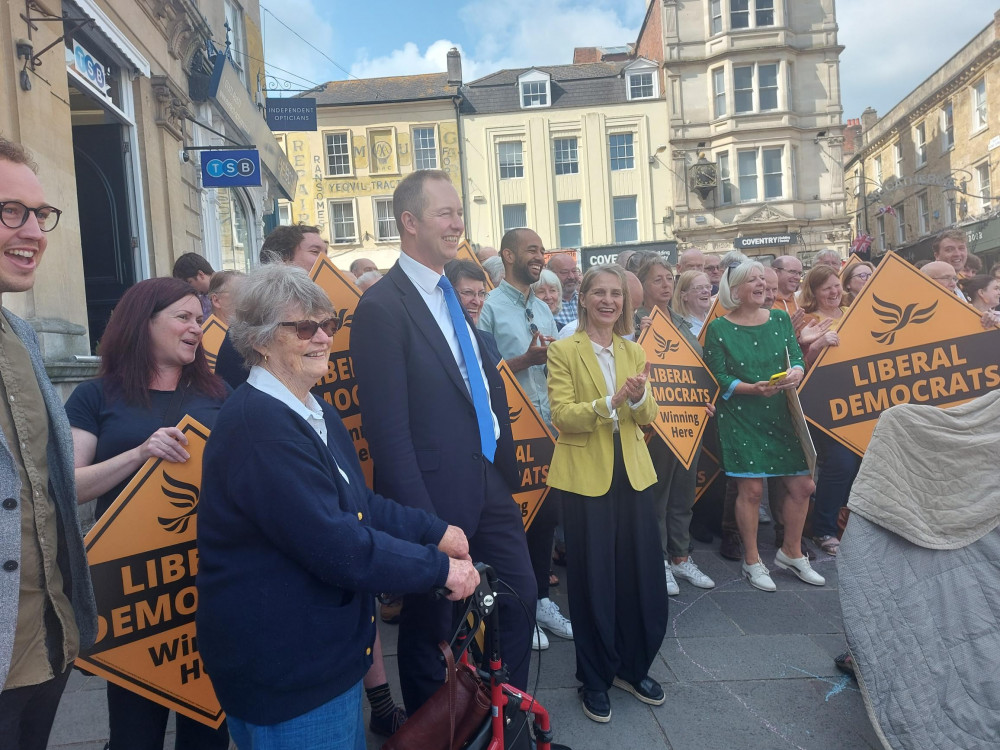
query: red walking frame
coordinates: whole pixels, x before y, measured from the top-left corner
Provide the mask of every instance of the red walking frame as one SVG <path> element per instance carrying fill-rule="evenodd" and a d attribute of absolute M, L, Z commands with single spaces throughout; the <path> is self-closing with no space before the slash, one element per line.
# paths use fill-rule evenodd
<path fill-rule="evenodd" d="M 538 750 L 571 750 L 566 746 L 552 743 L 552 733 L 548 711 L 532 696 L 507 683 L 508 673 L 500 654 L 499 615 L 497 604 L 498 579 L 492 567 L 479 562 L 476 567 L 480 574 L 480 584 L 470 597 L 459 628 L 450 645 L 460 661 L 472 667 L 490 687 L 491 709 L 487 719 L 466 746 L 467 750 L 511 750 L 534 747 Z M 475 635 L 485 623 L 484 659 L 488 664 L 488 671 L 469 660 L 469 649 L 475 642 Z M 527 725 L 530 716 L 534 716 L 531 733 L 533 740 L 528 736 Z"/>

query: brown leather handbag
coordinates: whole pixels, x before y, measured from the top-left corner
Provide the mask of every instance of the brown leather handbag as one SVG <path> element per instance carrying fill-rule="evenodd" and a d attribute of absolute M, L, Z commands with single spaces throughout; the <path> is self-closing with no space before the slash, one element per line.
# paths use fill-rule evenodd
<path fill-rule="evenodd" d="M 446 681 L 417 712 L 408 718 L 405 724 L 382 745 L 382 750 L 460 750 L 482 725 L 490 710 L 490 691 L 471 666 L 461 663 L 456 665 L 451 648 L 442 641 L 439 645 L 446 661 Z"/>

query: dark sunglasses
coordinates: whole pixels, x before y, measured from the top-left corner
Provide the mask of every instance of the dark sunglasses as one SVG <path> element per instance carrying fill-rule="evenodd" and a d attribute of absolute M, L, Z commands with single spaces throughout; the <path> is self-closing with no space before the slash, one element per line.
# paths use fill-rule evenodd
<path fill-rule="evenodd" d="M 528 325 L 529 330 L 533 336 L 534 335 L 537 334 L 539 330 L 536 324 L 533 322 L 534 318 L 534 314 L 532 308 L 526 308 L 525 311 L 526 318 Z"/>
<path fill-rule="evenodd" d="M 318 329 L 322 329 L 327 336 L 332 337 L 339 331 L 342 326 L 342 320 L 338 317 L 331 317 L 319 322 L 310 319 L 288 322 L 280 322 L 279 326 L 293 327 L 298 338 L 302 340 L 309 340 L 314 337 Z"/>

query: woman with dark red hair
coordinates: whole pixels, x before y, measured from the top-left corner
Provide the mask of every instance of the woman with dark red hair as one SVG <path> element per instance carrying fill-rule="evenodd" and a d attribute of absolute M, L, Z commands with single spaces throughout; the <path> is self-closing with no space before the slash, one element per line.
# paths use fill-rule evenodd
<path fill-rule="evenodd" d="M 210 429 L 230 389 L 210 371 L 202 347 L 202 307 L 193 287 L 177 278 L 159 278 L 142 281 L 127 290 L 115 308 L 100 344 L 101 362 L 100 378 L 79 384 L 65 405 L 72 429 L 78 502 L 84 503 L 97 498 L 96 516 L 100 518 L 146 461 L 153 456 L 174 463 L 187 461 L 186 438 L 175 426 L 186 413 Z M 110 748 L 114 750 L 162 749 L 169 709 L 111 683 L 107 687 L 110 724 Z M 225 725 L 216 730 L 178 714 L 176 746 L 198 750 L 227 750 L 230 739 Z"/>

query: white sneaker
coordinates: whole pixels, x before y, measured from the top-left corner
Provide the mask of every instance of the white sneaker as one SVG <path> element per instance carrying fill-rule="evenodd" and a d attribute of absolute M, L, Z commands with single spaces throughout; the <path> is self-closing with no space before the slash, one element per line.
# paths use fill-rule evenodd
<path fill-rule="evenodd" d="M 548 639 L 540 627 L 535 627 L 533 631 L 532 650 L 539 651 L 548 649 L 550 645 Z"/>
<path fill-rule="evenodd" d="M 776 586 L 769 575 L 769 571 L 763 563 L 759 561 L 752 565 L 747 565 L 745 561 L 742 564 L 742 572 L 752 586 L 760 590 L 768 592 L 772 592 L 776 591 Z"/>
<path fill-rule="evenodd" d="M 543 627 L 555 635 L 565 639 L 573 639 L 573 632 L 570 620 L 563 616 L 557 604 L 547 597 L 537 601 L 536 612 L 536 621 L 539 627 Z"/>
<path fill-rule="evenodd" d="M 812 585 L 821 586 L 825 584 L 825 578 L 811 568 L 808 557 L 804 556 L 799 558 L 790 558 L 779 548 L 776 554 L 775 561 L 775 565 L 783 569 L 791 571 L 801 580 Z"/>
<path fill-rule="evenodd" d="M 710 589 L 715 587 L 715 582 L 700 570 L 690 557 L 680 564 L 670 564 L 669 568 L 675 578 L 683 579 L 688 581 L 694 586 L 705 589 Z"/>
<path fill-rule="evenodd" d="M 672 571 L 672 567 L 669 561 L 664 561 L 667 592 L 668 596 L 674 596 L 679 594 L 680 590 Z"/>

